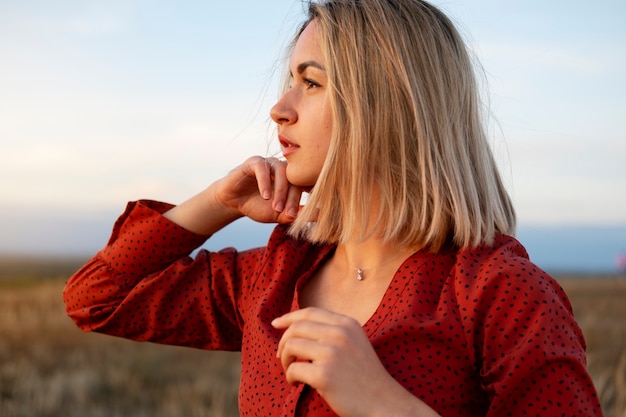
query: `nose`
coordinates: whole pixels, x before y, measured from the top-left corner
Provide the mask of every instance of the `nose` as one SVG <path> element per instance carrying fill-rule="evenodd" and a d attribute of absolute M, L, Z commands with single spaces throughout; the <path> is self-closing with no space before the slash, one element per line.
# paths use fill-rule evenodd
<path fill-rule="evenodd" d="M 271 109 L 270 112 L 270 116 L 274 122 L 280 125 L 287 124 L 292 124 L 296 122 L 298 117 L 296 112 L 292 104 L 289 96 L 289 92 L 285 93 Z"/>

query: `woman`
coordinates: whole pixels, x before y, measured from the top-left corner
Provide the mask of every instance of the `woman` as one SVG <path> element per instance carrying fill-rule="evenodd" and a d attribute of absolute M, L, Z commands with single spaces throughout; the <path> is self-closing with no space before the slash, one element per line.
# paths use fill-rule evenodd
<path fill-rule="evenodd" d="M 177 206 L 149 201 L 132 202 L 117 222 L 108 245 L 69 280 L 64 293 L 68 312 L 80 328 L 139 340 L 242 352 L 241 415 L 442 416 L 601 415 L 596 395 L 585 367 L 584 341 L 565 294 L 555 281 L 530 262 L 524 249 L 514 238 L 515 215 L 484 136 L 472 66 L 463 42 L 450 21 L 438 9 L 420 0 L 332 0 L 309 4 L 309 16 L 290 48 L 289 75 L 283 95 L 271 111 L 285 159 L 253 157 L 194 197 Z M 215 232 L 243 215 L 260 222 L 279 222 L 266 247 L 240 252 L 230 249 L 215 253 L 200 251 L 194 260 L 187 256 Z M 298 206 L 304 191 L 311 193 L 307 205 Z"/>

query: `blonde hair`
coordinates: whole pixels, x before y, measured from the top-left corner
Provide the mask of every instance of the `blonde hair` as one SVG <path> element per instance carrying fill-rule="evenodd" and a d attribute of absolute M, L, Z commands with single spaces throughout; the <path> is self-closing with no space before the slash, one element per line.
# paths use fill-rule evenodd
<path fill-rule="evenodd" d="M 313 242 L 340 243 L 353 239 L 362 240 L 372 236 L 402 245 L 420 246 L 436 250 L 449 242 L 461 247 L 491 244 L 496 233 L 514 234 L 515 214 L 509 197 L 504 187 L 487 141 L 482 121 L 478 89 L 470 56 L 461 37 L 449 19 L 439 10 L 425 1 L 413 0 L 329 0 L 309 3 L 309 17 L 293 40 L 292 47 L 308 23 L 315 18 L 326 63 L 333 127 L 327 158 L 307 204 L 290 229 L 293 235 L 307 238 Z M 314 227 L 306 221 L 313 217 L 317 219 Z M 377 210 L 372 211 L 372 200 L 377 202 Z"/>

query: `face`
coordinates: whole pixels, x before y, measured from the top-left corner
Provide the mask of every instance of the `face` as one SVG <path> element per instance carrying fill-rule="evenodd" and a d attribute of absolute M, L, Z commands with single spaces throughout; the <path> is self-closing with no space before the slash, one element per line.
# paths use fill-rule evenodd
<path fill-rule="evenodd" d="M 325 63 L 317 34 L 317 25 L 314 19 L 304 30 L 298 40 L 291 56 L 289 65 L 291 80 L 289 89 L 272 108 L 270 114 L 278 126 L 278 136 L 284 157 L 288 161 L 287 170 L 287 178 L 291 184 L 303 187 L 311 187 L 316 183 L 327 154 L 330 141 L 332 124 L 327 91 L 327 74 L 325 70 Z"/>

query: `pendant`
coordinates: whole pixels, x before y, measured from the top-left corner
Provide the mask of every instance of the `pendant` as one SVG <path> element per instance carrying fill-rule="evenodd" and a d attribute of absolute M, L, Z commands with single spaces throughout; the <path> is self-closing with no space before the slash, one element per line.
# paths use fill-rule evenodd
<path fill-rule="evenodd" d="M 363 279 L 363 271 L 359 268 L 357 268 L 357 279 L 358 281 L 362 281 Z"/>

